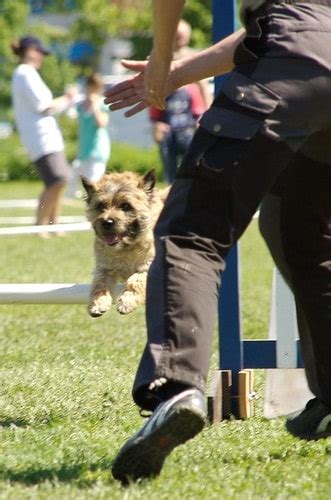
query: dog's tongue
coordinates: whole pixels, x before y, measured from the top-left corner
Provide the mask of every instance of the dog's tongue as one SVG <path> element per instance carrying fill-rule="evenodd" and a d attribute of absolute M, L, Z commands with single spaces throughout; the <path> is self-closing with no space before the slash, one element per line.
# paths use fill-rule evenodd
<path fill-rule="evenodd" d="M 113 235 L 108 235 L 105 239 L 106 244 L 112 246 L 112 245 L 116 245 L 121 239 L 119 235 L 117 234 L 111 234 Z"/>

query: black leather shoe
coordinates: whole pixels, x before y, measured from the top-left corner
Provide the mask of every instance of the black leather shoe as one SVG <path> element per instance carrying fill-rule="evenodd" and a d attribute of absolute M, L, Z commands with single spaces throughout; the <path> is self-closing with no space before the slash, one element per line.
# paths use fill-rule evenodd
<path fill-rule="evenodd" d="M 286 428 L 291 434 L 297 437 L 308 440 L 315 440 L 331 436 L 331 408 L 326 406 L 316 398 L 309 401 L 304 409 L 294 413 L 289 416 L 286 422 Z"/>
<path fill-rule="evenodd" d="M 119 452 L 112 466 L 113 477 L 126 485 L 130 480 L 135 481 L 141 478 L 147 478 L 155 476 L 160 473 L 165 459 L 175 447 L 192 438 L 202 430 L 207 421 L 204 397 L 198 389 L 187 389 L 159 405 L 147 422 L 132 438 L 128 440 Z"/>

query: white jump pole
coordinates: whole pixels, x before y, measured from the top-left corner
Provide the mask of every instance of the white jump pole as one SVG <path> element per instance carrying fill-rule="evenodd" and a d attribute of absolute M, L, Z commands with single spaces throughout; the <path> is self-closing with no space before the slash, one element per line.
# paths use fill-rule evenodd
<path fill-rule="evenodd" d="M 87 304 L 88 297 L 90 289 L 90 285 L 86 284 L 69 284 L 62 283 L 58 284 L 0 284 L 0 305 L 3 304 Z"/>
<path fill-rule="evenodd" d="M 35 221 L 35 217 L 27 216 L 0 216 L 0 225 L 32 225 Z M 86 217 L 82 216 L 62 216 L 58 219 L 61 224 L 84 222 L 86 221 Z"/>
<path fill-rule="evenodd" d="M 36 225 L 32 226 L 16 227 L 10 227 L 0 228 L 0 236 L 13 236 L 25 234 L 37 234 L 47 232 L 47 233 L 56 232 L 78 232 L 87 231 L 91 230 L 91 224 L 88 222 L 80 222 L 82 223 L 62 224 Z"/>
<path fill-rule="evenodd" d="M 0 200 L 0 208 L 36 208 L 38 205 L 38 200 L 36 199 L 19 199 L 17 200 Z"/>
<path fill-rule="evenodd" d="M 66 305 L 71 304 L 87 304 L 91 285 L 87 284 L 70 284 L 66 283 L 50 284 L 44 283 L 40 284 L 34 283 L 27 283 L 23 284 L 0 284 L 0 305 L 17 304 L 62 304 Z M 123 291 L 123 285 L 119 284 L 115 288 L 113 297 L 116 299 Z"/>

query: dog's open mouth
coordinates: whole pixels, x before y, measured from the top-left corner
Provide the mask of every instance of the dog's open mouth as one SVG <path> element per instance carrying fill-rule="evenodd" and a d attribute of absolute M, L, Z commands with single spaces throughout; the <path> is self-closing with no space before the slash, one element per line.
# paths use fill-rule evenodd
<path fill-rule="evenodd" d="M 114 246 L 121 242 L 122 239 L 124 235 L 120 235 L 115 233 L 113 234 L 109 234 L 103 238 L 103 240 L 106 244 L 110 246 Z"/>

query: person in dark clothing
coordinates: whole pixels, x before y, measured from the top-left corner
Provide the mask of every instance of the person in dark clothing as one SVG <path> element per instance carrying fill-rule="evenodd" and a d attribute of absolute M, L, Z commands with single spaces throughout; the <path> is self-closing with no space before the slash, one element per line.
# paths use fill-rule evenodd
<path fill-rule="evenodd" d="M 133 390 L 134 400 L 140 407 L 154 412 L 145 426 L 122 447 L 113 465 L 113 476 L 122 481 L 159 474 L 165 459 L 172 449 L 198 433 L 205 425 L 204 392 L 210 357 L 219 290 L 228 252 L 244 232 L 257 208 L 261 204 L 261 229 L 277 265 L 294 293 L 298 315 L 298 324 L 308 384 L 315 397 L 303 409 L 287 419 L 287 430 L 295 436 L 305 439 L 318 439 L 331 435 L 331 73 L 331 0 L 243 0 L 242 17 L 245 27 L 201 53 L 179 61 L 171 62 L 171 43 L 185 0 L 174 0 L 170 13 L 162 0 L 154 0 L 154 46 L 148 62 L 125 62 L 126 67 L 139 71 L 138 75 L 112 89 L 106 99 L 113 110 L 133 106 L 125 115 L 130 116 L 148 105 L 164 108 L 164 98 L 175 88 L 192 81 L 231 71 L 209 110 L 204 114 L 189 149 L 182 162 L 155 230 L 156 256 L 149 272 L 147 288 L 147 317 L 148 341 L 140 363 Z"/>
<path fill-rule="evenodd" d="M 194 135 L 199 117 L 206 110 L 204 103 L 200 87 L 196 82 L 174 91 L 166 100 L 166 110 L 160 110 L 154 107 L 150 107 L 150 118 L 153 124 L 153 132 L 154 138 L 158 145 L 164 169 L 165 180 L 170 184 L 174 181 L 179 163 L 186 152 Z"/>

